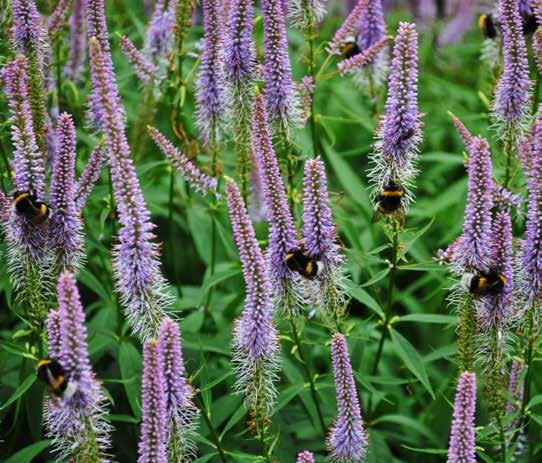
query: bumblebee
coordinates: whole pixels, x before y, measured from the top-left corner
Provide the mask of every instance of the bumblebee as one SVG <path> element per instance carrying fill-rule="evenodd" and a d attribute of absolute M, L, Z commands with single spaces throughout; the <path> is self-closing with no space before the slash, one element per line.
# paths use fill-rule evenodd
<path fill-rule="evenodd" d="M 61 364 L 55 359 L 48 358 L 39 361 L 37 365 L 37 377 L 47 385 L 49 393 L 65 399 L 70 398 L 75 393 L 75 388 L 73 384 L 68 381 L 66 373 Z"/>
<path fill-rule="evenodd" d="M 380 193 L 378 193 L 374 199 L 374 205 L 375 213 L 372 222 L 376 222 L 381 219 L 383 215 L 398 214 L 398 218 L 402 221 L 404 220 L 404 216 L 402 206 L 402 199 L 405 193 L 403 188 L 393 180 L 390 180 Z"/>
<path fill-rule="evenodd" d="M 522 27 L 523 33 L 524 35 L 528 35 L 532 34 L 537 30 L 538 26 L 538 24 L 534 15 L 532 14 L 523 14 L 522 17 Z"/>
<path fill-rule="evenodd" d="M 493 18 L 491 14 L 481 14 L 478 19 L 478 27 L 482 30 L 484 37 L 492 40 L 497 37 L 497 28 Z"/>
<path fill-rule="evenodd" d="M 358 45 L 355 37 L 349 37 L 342 46 L 341 48 L 341 52 L 344 59 L 347 59 L 357 55 L 357 54 L 361 53 L 361 51 Z"/>
<path fill-rule="evenodd" d="M 496 295 L 502 292 L 507 283 L 506 277 L 494 270 L 487 271 L 489 272 L 466 273 L 462 276 L 461 283 L 461 287 L 472 294 L 477 296 Z"/>
<path fill-rule="evenodd" d="M 36 196 L 33 192 L 28 191 L 24 192 L 16 192 L 13 196 L 13 204 L 18 214 L 22 215 L 35 225 L 40 225 L 46 222 L 50 215 L 50 209 L 48 205 L 41 201 L 37 200 Z"/>
<path fill-rule="evenodd" d="M 289 251 L 286 255 L 285 259 L 287 267 L 291 270 L 297 272 L 305 278 L 312 280 L 321 274 L 324 267 L 323 262 L 316 258 L 312 258 L 306 254 L 303 248 L 299 248 Z"/>

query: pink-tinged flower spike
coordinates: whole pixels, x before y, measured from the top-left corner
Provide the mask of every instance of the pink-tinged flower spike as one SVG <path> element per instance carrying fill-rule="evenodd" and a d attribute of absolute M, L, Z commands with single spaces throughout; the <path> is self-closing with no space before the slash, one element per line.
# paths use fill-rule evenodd
<path fill-rule="evenodd" d="M 359 30 L 360 22 L 364 12 L 372 0 L 359 0 L 356 5 L 349 14 L 341 26 L 336 32 L 333 38 L 328 44 L 327 51 L 331 54 L 341 55 L 342 54 L 341 50 L 344 44 L 349 41 L 352 36 L 356 36 Z"/>
<path fill-rule="evenodd" d="M 449 112 L 456 130 L 458 134 L 461 138 L 466 148 L 468 149 L 474 137 L 468 129 L 460 119 L 456 116 L 453 113 Z"/>
<path fill-rule="evenodd" d="M 296 248 L 296 230 L 293 218 L 288 206 L 285 189 L 280 173 L 276 154 L 273 147 L 262 95 L 257 95 L 254 100 L 252 133 L 254 154 L 262 184 L 270 230 L 269 235 L 269 246 L 267 254 L 271 282 L 275 292 L 276 306 L 281 308 L 288 314 L 292 315 L 296 308 L 295 299 L 290 299 L 294 294 L 292 283 L 292 273 L 286 265 L 286 254 Z"/>
<path fill-rule="evenodd" d="M 74 275 L 65 271 L 59 278 L 57 287 L 58 297 L 58 326 L 54 327 L 54 315 L 50 316 L 49 330 L 50 342 L 56 336 L 55 331 L 58 327 L 59 346 L 55 346 L 57 357 L 52 357 L 56 359 L 65 371 L 67 388 L 61 397 L 50 395 L 46 400 L 44 407 L 44 418 L 48 436 L 53 438 L 53 447 L 60 461 L 108 461 L 107 450 L 110 446 L 109 435 L 111 427 L 105 420 L 106 412 L 104 395 L 92 369 L 89 358 L 84 314 Z"/>
<path fill-rule="evenodd" d="M 150 136 L 163 153 L 177 170 L 183 179 L 195 190 L 205 195 L 212 193 L 218 197 L 217 188 L 217 179 L 209 176 L 202 172 L 185 156 L 159 131 L 153 127 L 148 127 L 148 131 Z"/>
<path fill-rule="evenodd" d="M 169 461 L 175 462 L 192 460 L 195 454 L 196 447 L 193 441 L 194 434 L 197 423 L 198 411 L 192 400 L 194 391 L 185 378 L 185 373 L 181 348 L 180 334 L 178 324 L 169 317 L 165 317 L 160 327 L 158 343 L 163 356 L 163 366 L 165 385 L 166 406 L 168 419 L 168 433 L 167 444 Z"/>
<path fill-rule="evenodd" d="M 239 252 L 246 288 L 246 300 L 242 316 L 235 324 L 233 336 L 234 363 L 237 380 L 235 389 L 244 395 L 246 408 L 250 409 L 256 419 L 268 418 L 272 413 L 277 392 L 275 385 L 279 360 L 278 332 L 273 322 L 273 308 L 270 283 L 267 276 L 265 261 L 240 193 L 235 183 L 231 181 L 226 186 L 227 199 L 234 240 Z"/>
<path fill-rule="evenodd" d="M 392 37 L 387 36 L 376 42 L 368 48 L 360 53 L 352 57 L 342 61 L 337 66 L 339 71 L 342 76 L 360 71 L 367 66 L 374 63 L 381 53 L 386 47 L 391 38 Z"/>
<path fill-rule="evenodd" d="M 67 268 L 73 271 L 77 268 L 83 255 L 82 221 L 78 213 L 75 200 L 75 182 L 76 134 L 72 118 L 69 114 L 64 113 L 59 116 L 57 127 L 58 150 L 55 156 L 51 180 L 50 203 L 52 214 L 49 227 L 50 243 L 56 256 L 57 273 Z"/>
<path fill-rule="evenodd" d="M 136 74 L 143 83 L 147 84 L 155 79 L 159 70 L 157 67 L 147 60 L 145 56 L 140 52 L 129 38 L 124 35 L 120 36 L 120 44 L 122 52 L 132 66 Z"/>
<path fill-rule="evenodd" d="M 313 463 L 315 462 L 314 457 L 314 455 L 309 451 L 305 451 L 298 453 L 296 463 Z"/>
<path fill-rule="evenodd" d="M 466 268 L 481 271 L 489 271 L 490 250 L 489 246 L 491 233 L 491 212 L 493 205 L 492 187 L 493 183 L 491 158 L 487 141 L 481 137 L 475 137 L 469 148 L 468 187 L 467 204 L 465 212 L 463 231 L 460 241 L 455 251 L 454 266 L 457 272 L 462 274 Z"/>
<path fill-rule="evenodd" d="M 529 79 L 529 68 L 525 41 L 522 30 L 522 21 L 519 12 L 518 0 L 499 0 L 499 16 L 501 24 L 503 39 L 504 67 L 503 73 L 497 87 L 495 100 L 493 108 L 498 122 L 502 125 L 502 130 L 499 131 L 503 139 L 509 139 L 514 141 L 513 148 L 524 127 L 525 119 L 528 115 L 531 83 Z"/>
<path fill-rule="evenodd" d="M 474 426 L 476 399 L 476 378 L 475 373 L 465 371 L 460 376 L 457 387 L 454 404 L 453 419 L 449 444 L 447 463 L 476 463 L 475 452 L 475 430 Z"/>
<path fill-rule="evenodd" d="M 174 29 L 176 21 L 176 13 L 178 0 L 158 0 L 155 5 L 146 35 L 144 53 L 155 66 L 162 67 L 167 63 L 167 54 L 172 48 L 174 36 Z"/>
<path fill-rule="evenodd" d="M 197 113 L 197 123 L 203 142 L 209 147 L 215 148 L 219 140 L 220 130 L 223 121 L 225 110 L 224 99 L 225 95 L 224 84 L 224 58 L 223 54 L 224 40 L 222 17 L 218 0 L 202 0 L 202 5 L 204 21 L 204 28 L 203 51 L 196 87 Z"/>
<path fill-rule="evenodd" d="M 75 198 L 76 208 L 79 213 L 82 211 L 86 204 L 87 200 L 95 185 L 99 179 L 105 159 L 105 154 L 101 145 L 99 145 L 92 151 L 85 167 L 75 186 Z"/>
<path fill-rule="evenodd" d="M 48 353 L 49 358 L 59 359 L 60 355 L 60 349 L 61 344 L 60 337 L 60 318 L 58 310 L 51 310 L 47 318 L 47 331 Z"/>
<path fill-rule="evenodd" d="M 168 429 L 166 393 L 166 387 L 164 373 L 164 363 L 163 354 L 156 340 L 152 339 L 144 345 L 142 388 L 142 419 L 138 463 L 167 463 L 167 437 Z"/>
<path fill-rule="evenodd" d="M 74 0 L 73 11 L 70 20 L 70 49 L 67 62 L 64 69 L 64 75 L 69 79 L 75 82 L 81 81 L 86 57 L 86 41 L 84 19 L 84 0 Z"/>
<path fill-rule="evenodd" d="M 336 421 L 330 431 L 328 439 L 329 459 L 338 463 L 363 462 L 367 451 L 368 440 L 362 419 L 360 407 L 346 340 L 342 334 L 336 332 L 331 341 L 331 353 L 336 391 L 337 407 L 338 415 Z"/>
<path fill-rule="evenodd" d="M 406 191 L 402 205 L 407 206 L 412 200 L 412 195 L 408 188 L 411 184 L 416 171 L 415 164 L 417 160 L 418 149 L 422 139 L 420 115 L 417 102 L 418 56 L 417 51 L 418 41 L 414 24 L 403 22 L 399 26 L 394 46 L 391 67 L 391 72 L 388 82 L 388 93 L 385 114 L 382 119 L 377 134 L 377 139 L 371 159 L 373 166 L 369 174 L 373 185 L 373 196 L 379 193 L 392 182 L 401 186 Z"/>
<path fill-rule="evenodd" d="M 446 25 L 438 37 L 438 44 L 441 46 L 459 42 L 467 31 L 472 25 L 474 17 L 474 0 L 460 0 L 455 14 L 452 18 Z"/>
<path fill-rule="evenodd" d="M 47 20 L 47 28 L 49 36 L 52 37 L 59 31 L 64 24 L 65 21 L 72 2 L 72 0 L 59 0 L 55 8 L 52 13 Z"/>
<path fill-rule="evenodd" d="M 161 272 L 158 245 L 153 242 L 153 226 L 141 189 L 126 137 L 121 103 L 114 75 L 107 66 L 99 41 L 93 37 L 90 41 L 90 58 L 93 89 L 99 107 L 103 109 L 103 116 L 100 120 L 108 156 L 114 192 L 118 210 L 120 223 L 119 242 L 115 247 L 113 264 L 117 289 L 121 297 L 121 302 L 132 330 L 144 340 L 155 336 L 163 316 L 163 311 L 171 304 L 171 299 L 166 293 L 167 285 Z"/>
<path fill-rule="evenodd" d="M 298 124 L 299 111 L 292 75 L 291 65 L 288 53 L 288 45 L 282 0 L 264 0 L 262 4 L 262 13 L 264 25 L 264 64 L 263 71 L 265 84 L 264 95 L 269 118 L 271 122 L 280 122 L 286 129 L 291 123 Z"/>

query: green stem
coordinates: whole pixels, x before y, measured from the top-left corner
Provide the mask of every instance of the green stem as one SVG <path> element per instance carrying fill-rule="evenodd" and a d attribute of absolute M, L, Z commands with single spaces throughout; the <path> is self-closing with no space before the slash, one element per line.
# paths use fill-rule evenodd
<path fill-rule="evenodd" d="M 309 70 L 309 74 L 313 79 L 313 83 L 314 87 L 310 107 L 310 119 L 309 119 L 311 130 L 313 152 L 313 156 L 320 152 L 320 150 L 315 117 L 315 103 L 316 87 L 315 64 L 315 60 L 314 43 L 315 35 L 314 20 L 312 14 L 310 14 L 310 10 L 307 8 L 309 12 L 309 21 L 305 32 L 309 47 L 309 60 L 308 64 Z"/>
<path fill-rule="evenodd" d="M 271 457 L 267 443 L 265 425 L 263 419 L 257 419 L 257 423 L 256 423 L 258 439 L 260 442 L 262 449 L 262 453 L 267 463 L 271 463 Z"/>
<path fill-rule="evenodd" d="M 505 158 L 505 175 L 503 187 L 508 188 L 512 178 L 512 166 L 513 156 L 512 147 L 512 143 L 510 139 L 510 136 L 506 136 L 504 143 L 504 147 L 503 147 Z"/>
<path fill-rule="evenodd" d="M 311 395 L 316 408 L 321 428 L 324 435 L 326 434 L 326 428 L 324 420 L 322 411 L 318 400 L 318 396 L 316 387 L 313 376 L 303 351 L 302 346 L 296 324 L 293 319 L 290 319 L 291 328 L 295 344 L 296 344 L 300 359 L 305 371 L 305 374 L 308 378 Z"/>
<path fill-rule="evenodd" d="M 111 237 L 112 241 L 117 234 L 116 223 L 116 211 L 115 213 L 116 208 L 113 189 L 111 173 L 111 169 L 109 167 L 108 171 L 109 189 L 109 200 L 110 212 L 109 217 L 111 224 L 112 235 Z"/>
<path fill-rule="evenodd" d="M 211 433 L 211 437 L 214 442 L 217 451 L 219 456 L 223 463 L 227 463 L 228 461 L 224 450 L 222 446 L 221 440 L 213 425 L 207 412 L 199 396 L 200 395 L 195 395 L 194 400 L 196 404 L 200 410 L 204 420 Z"/>

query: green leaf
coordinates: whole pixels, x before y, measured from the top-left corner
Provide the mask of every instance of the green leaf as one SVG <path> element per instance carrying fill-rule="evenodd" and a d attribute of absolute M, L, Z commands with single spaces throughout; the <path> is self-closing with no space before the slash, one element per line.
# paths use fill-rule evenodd
<path fill-rule="evenodd" d="M 348 281 L 347 285 L 350 296 L 363 304 L 373 311 L 382 319 L 384 319 L 384 313 L 377 301 L 365 290 L 359 286 L 355 286 L 352 282 Z"/>
<path fill-rule="evenodd" d="M 5 403 L 0 406 L 0 411 L 8 407 L 20 397 L 33 385 L 37 378 L 35 373 L 31 373 L 19 386 L 12 395 Z"/>
<path fill-rule="evenodd" d="M 417 314 L 410 314 L 403 316 L 399 317 L 398 322 L 415 322 L 433 324 L 454 324 L 457 322 L 457 318 L 455 315 L 435 314 L 423 314 L 419 313 Z"/>
<path fill-rule="evenodd" d="M 542 394 L 538 394 L 540 395 L 537 395 L 530 400 L 526 408 L 529 409 L 533 407 L 542 403 Z"/>
<path fill-rule="evenodd" d="M 102 284 L 94 275 L 84 268 L 81 268 L 77 279 L 101 298 L 107 300 L 110 298 L 110 292 L 104 288 Z"/>
<path fill-rule="evenodd" d="M 119 356 L 118 361 L 120 368 L 122 379 L 125 381 L 124 386 L 128 400 L 133 413 L 139 420 L 141 416 L 140 400 L 141 392 L 140 380 L 133 380 L 134 377 L 141 378 L 142 364 L 141 356 L 137 349 L 129 342 L 122 342 L 119 349 Z"/>
<path fill-rule="evenodd" d="M 419 354 L 409 341 L 397 331 L 390 328 L 390 332 L 392 343 L 396 351 L 407 367 L 423 385 L 429 393 L 433 399 L 435 398 L 433 390 L 428 378 L 423 361 Z"/>
<path fill-rule="evenodd" d="M 422 436 L 426 437 L 435 444 L 438 445 L 439 443 L 439 439 L 432 430 L 418 421 L 414 419 L 407 416 L 396 414 L 390 414 L 386 415 L 382 415 L 373 421 L 373 425 L 381 423 L 391 423 L 396 424 L 405 429 L 411 429 L 417 432 Z"/>
<path fill-rule="evenodd" d="M 240 406 L 230 418 L 224 427 L 224 428 L 221 434 L 220 439 L 222 439 L 224 435 L 244 417 L 246 413 L 246 410 L 244 406 Z"/>
<path fill-rule="evenodd" d="M 441 455 L 445 455 L 447 454 L 447 450 L 442 449 L 424 448 L 417 448 L 408 446 L 403 444 L 402 447 L 415 452 L 421 453 L 434 454 Z"/>
<path fill-rule="evenodd" d="M 34 459 L 37 456 L 44 450 L 48 448 L 51 444 L 53 440 L 43 440 L 38 442 L 37 442 L 30 445 L 21 450 L 3 462 L 6 463 L 31 463 Z"/>
<path fill-rule="evenodd" d="M 390 271 L 390 270 L 389 266 L 383 270 L 379 272 L 375 275 L 369 280 L 360 286 L 362 288 L 374 285 L 376 283 L 386 277 Z"/>
<path fill-rule="evenodd" d="M 133 424 L 138 424 L 141 422 L 138 418 L 130 416 L 131 415 L 117 414 L 111 414 L 107 415 L 107 420 L 114 422 L 123 422 Z"/>

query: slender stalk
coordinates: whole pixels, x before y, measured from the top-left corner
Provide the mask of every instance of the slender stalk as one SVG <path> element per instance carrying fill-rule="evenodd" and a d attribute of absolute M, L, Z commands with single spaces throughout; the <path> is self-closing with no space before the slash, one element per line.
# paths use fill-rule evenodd
<path fill-rule="evenodd" d="M 324 435 L 326 434 L 326 428 L 324 420 L 322 411 L 318 400 L 318 396 L 316 387 L 312 373 L 303 351 L 302 346 L 296 324 L 293 319 L 290 319 L 293 337 L 303 366 L 307 377 L 308 378 L 311 395 L 316 408 L 320 424 Z"/>
<path fill-rule="evenodd" d="M 311 99 L 310 112 L 310 116 L 309 120 L 311 129 L 312 144 L 313 150 L 313 156 L 318 152 L 319 154 L 320 149 L 315 118 L 315 104 L 316 86 L 315 63 L 315 57 L 314 42 L 315 36 L 314 17 L 308 5 L 305 5 L 306 13 L 308 17 L 308 23 L 305 32 L 305 37 L 309 45 L 308 68 L 309 74 L 313 79 L 314 90 Z"/>
<path fill-rule="evenodd" d="M 112 241 L 117 234 L 116 223 L 115 224 L 116 218 L 116 211 L 115 213 L 116 208 L 113 190 L 112 179 L 111 174 L 111 170 L 112 169 L 108 168 L 109 193 L 109 203 L 110 211 L 109 218 L 111 222 L 112 235 L 111 237 Z"/>
<path fill-rule="evenodd" d="M 267 463 L 272 463 L 271 457 L 267 443 L 266 434 L 266 428 L 263 419 L 257 419 L 256 427 L 257 431 L 258 441 L 259 439 L 262 449 L 262 453 Z"/>
<path fill-rule="evenodd" d="M 198 394 L 194 396 L 194 400 L 196 404 L 200 410 L 206 424 L 211 434 L 211 439 L 212 439 L 217 451 L 220 458 L 223 463 L 228 463 L 225 452 L 222 446 L 221 440 L 217 432 L 213 426 L 209 416 Z"/>

